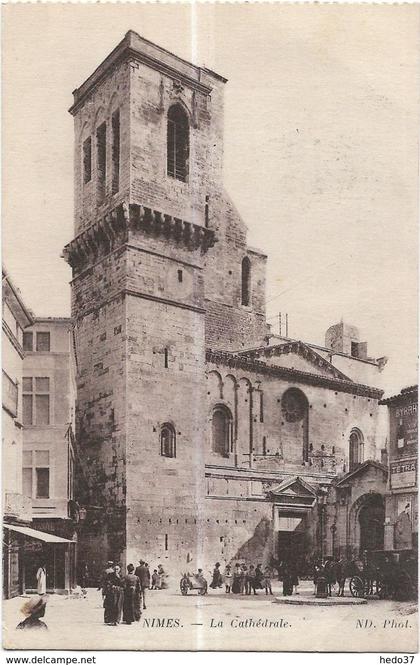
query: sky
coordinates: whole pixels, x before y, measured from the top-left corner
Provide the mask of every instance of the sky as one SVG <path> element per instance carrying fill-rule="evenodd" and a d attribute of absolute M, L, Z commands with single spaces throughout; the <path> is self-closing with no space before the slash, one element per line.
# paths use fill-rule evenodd
<path fill-rule="evenodd" d="M 289 336 L 323 345 L 326 328 L 342 319 L 358 327 L 372 357 L 388 356 L 389 362 L 377 382 L 389 394 L 417 382 L 417 294 L 419 5 L 140 4 L 16 4 L 3 6 L 3 261 L 28 306 L 39 316 L 69 316 L 71 271 L 59 254 L 73 234 L 73 120 L 67 111 L 72 102 L 72 94 L 130 29 L 186 59 L 211 68 L 228 78 L 225 97 L 224 182 L 248 228 L 248 243 L 267 252 L 267 317 L 277 333 L 278 312 L 288 313 Z"/>

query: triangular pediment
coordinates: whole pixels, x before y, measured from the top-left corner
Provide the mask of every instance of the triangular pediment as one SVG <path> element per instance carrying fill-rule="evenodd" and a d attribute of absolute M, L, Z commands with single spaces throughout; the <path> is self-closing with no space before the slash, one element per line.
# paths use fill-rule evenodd
<path fill-rule="evenodd" d="M 276 496 L 290 496 L 307 497 L 316 498 L 316 490 L 310 485 L 300 478 L 296 476 L 285 480 L 278 485 L 270 488 L 269 493 Z"/>
<path fill-rule="evenodd" d="M 244 352 L 240 355 L 246 355 L 258 360 L 262 360 L 268 364 L 274 366 L 283 367 L 321 376 L 325 377 L 349 381 L 352 380 L 331 364 L 327 358 L 318 353 L 308 345 L 300 341 L 293 341 L 269 347 L 263 347 Z"/>
<path fill-rule="evenodd" d="M 376 477 L 379 471 L 382 475 L 385 482 L 388 474 L 388 468 L 375 460 L 367 460 L 355 469 L 348 473 L 336 483 L 337 488 L 352 484 L 354 482 L 359 481 L 363 478 L 368 478 L 369 476 Z"/>

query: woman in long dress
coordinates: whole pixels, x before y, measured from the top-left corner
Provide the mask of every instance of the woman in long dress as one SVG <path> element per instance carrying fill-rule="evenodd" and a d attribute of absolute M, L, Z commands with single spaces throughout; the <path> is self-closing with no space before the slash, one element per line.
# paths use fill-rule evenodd
<path fill-rule="evenodd" d="M 139 599 L 140 597 L 140 585 L 139 578 L 134 573 L 134 565 L 130 563 L 127 567 L 127 574 L 124 581 L 125 582 L 123 608 L 123 622 L 129 624 L 133 623 L 135 621 L 139 621 L 141 614 Z"/>
<path fill-rule="evenodd" d="M 221 563 L 217 562 L 213 571 L 213 575 L 212 580 L 210 587 L 213 589 L 219 588 L 222 586 L 223 582 L 222 576 L 220 570 L 220 564 Z"/>
<path fill-rule="evenodd" d="M 104 611 L 104 623 L 110 625 L 116 625 L 120 623 L 121 619 L 124 594 L 124 589 L 125 583 L 120 574 L 120 567 L 116 564 L 113 571 L 107 575 L 105 582 Z"/>
<path fill-rule="evenodd" d="M 232 593 L 237 594 L 239 594 L 241 591 L 242 571 L 239 563 L 236 563 L 234 568 L 233 575 Z"/>
<path fill-rule="evenodd" d="M 43 595 L 46 594 L 46 567 L 45 563 L 42 563 L 38 569 L 36 574 L 37 584 L 37 591 L 39 595 Z"/>

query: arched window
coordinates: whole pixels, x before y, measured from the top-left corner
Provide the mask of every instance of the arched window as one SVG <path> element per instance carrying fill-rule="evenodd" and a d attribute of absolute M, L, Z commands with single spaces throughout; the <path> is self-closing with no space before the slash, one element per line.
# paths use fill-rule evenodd
<path fill-rule="evenodd" d="M 308 402 L 306 397 L 303 392 L 296 388 L 290 388 L 282 395 L 281 406 L 283 422 L 283 435 L 287 440 L 295 442 L 301 446 L 303 462 L 309 462 L 309 431 Z"/>
<path fill-rule="evenodd" d="M 188 172 L 189 150 L 189 124 L 187 115 L 183 109 L 179 104 L 172 105 L 168 111 L 167 128 L 167 175 L 184 182 L 187 180 Z"/>
<path fill-rule="evenodd" d="M 160 435 L 161 455 L 167 457 L 172 458 L 176 458 L 176 433 L 174 427 L 169 423 L 164 423 L 161 428 Z"/>
<path fill-rule="evenodd" d="M 355 428 L 350 432 L 349 443 L 349 471 L 354 470 L 357 466 L 363 462 L 363 451 L 364 441 L 362 432 Z"/>
<path fill-rule="evenodd" d="M 242 305 L 249 306 L 250 304 L 250 297 L 251 275 L 251 265 L 250 261 L 248 257 L 244 257 L 242 261 L 241 282 L 241 301 Z"/>
<path fill-rule="evenodd" d="M 212 418 L 212 448 L 213 452 L 227 458 L 232 450 L 232 417 L 229 409 L 222 405 L 219 405 L 214 408 Z"/>

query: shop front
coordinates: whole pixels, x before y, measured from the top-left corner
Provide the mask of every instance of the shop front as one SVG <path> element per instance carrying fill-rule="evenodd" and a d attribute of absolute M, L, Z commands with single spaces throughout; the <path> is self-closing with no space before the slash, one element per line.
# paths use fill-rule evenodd
<path fill-rule="evenodd" d="M 10 590 L 15 592 L 9 596 L 24 593 L 37 593 L 37 582 L 36 573 L 40 566 L 44 565 L 46 569 L 47 592 L 54 593 L 70 593 L 74 586 L 75 552 L 76 542 L 30 528 L 21 526 L 4 524 L 3 528 L 6 533 L 6 542 L 10 543 L 9 561 L 7 573 Z"/>

